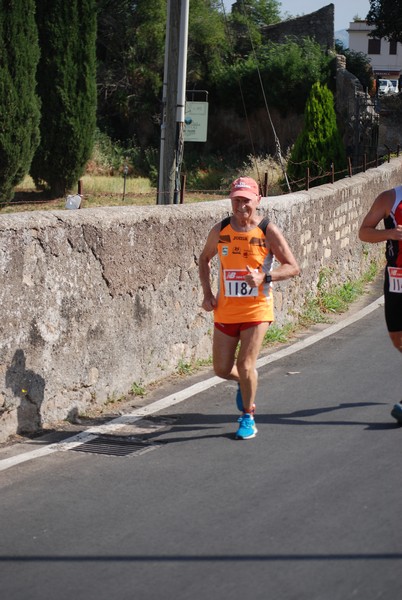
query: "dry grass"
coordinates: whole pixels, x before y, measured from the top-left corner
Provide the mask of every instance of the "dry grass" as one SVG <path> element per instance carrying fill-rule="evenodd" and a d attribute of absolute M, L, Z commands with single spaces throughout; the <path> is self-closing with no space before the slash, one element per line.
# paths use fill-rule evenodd
<path fill-rule="evenodd" d="M 122 175 L 111 176 L 87 173 L 81 178 L 82 208 L 91 208 L 111 206 L 143 206 L 156 204 L 157 192 L 156 188 L 151 186 L 150 179 L 127 177 L 125 181 Z M 0 206 L 0 214 L 40 210 L 50 210 L 65 209 L 66 198 L 50 199 L 46 192 L 37 191 L 31 178 L 28 175 L 16 189 L 14 199 L 10 202 Z M 252 157 L 250 154 L 237 175 L 246 175 L 263 181 L 266 172 L 268 176 L 268 195 L 279 195 L 283 192 L 280 187 L 280 181 L 282 173 L 280 166 L 276 160 L 269 156 Z M 186 189 L 184 196 L 184 203 L 203 202 L 222 199 L 229 196 L 220 190 L 200 191 L 193 191 Z M 74 194 L 78 192 L 78 188 L 70 192 Z"/>
<path fill-rule="evenodd" d="M 156 194 L 156 189 L 151 187 L 150 180 L 146 178 L 128 178 L 127 176 L 124 189 L 124 178 L 121 176 L 114 176 L 84 175 L 81 179 L 84 194 L 92 195 L 103 194 L 117 194 L 122 197 L 125 188 L 126 195 L 139 194 Z"/>
<path fill-rule="evenodd" d="M 283 173 L 282 168 L 278 160 L 270 155 L 258 156 L 249 155 L 243 165 L 239 175 L 243 175 L 251 177 L 258 181 L 264 182 L 266 173 L 267 174 L 268 184 L 268 196 L 280 195 L 284 193 L 281 184 L 283 177 Z M 286 164 L 287 158 L 284 159 L 284 166 L 286 170 Z"/>
<path fill-rule="evenodd" d="M 125 183 L 123 177 L 86 175 L 81 178 L 82 208 L 110 206 L 135 205 L 152 205 L 156 203 L 156 189 L 151 186 L 149 179 L 143 178 L 127 178 Z M 16 189 L 14 199 L 0 208 L 1 214 L 37 210 L 56 210 L 65 208 L 66 198 L 50 199 L 46 192 L 36 191 L 32 180 L 28 175 Z M 78 192 L 78 186 L 76 190 L 71 190 L 71 195 Z"/>
<path fill-rule="evenodd" d="M 144 178 L 127 178 L 125 188 L 123 177 L 85 175 L 81 180 L 82 200 L 82 208 L 113 206 L 142 205 L 154 205 L 156 201 L 156 189 L 152 187 L 149 180 Z M 52 210 L 65 209 L 66 197 L 50 199 L 45 192 L 36 191 L 32 180 L 28 175 L 16 189 L 14 199 L 10 202 L 0 207 L 0 214 L 40 210 Z M 77 193 L 78 189 L 70 191 L 72 194 Z"/>

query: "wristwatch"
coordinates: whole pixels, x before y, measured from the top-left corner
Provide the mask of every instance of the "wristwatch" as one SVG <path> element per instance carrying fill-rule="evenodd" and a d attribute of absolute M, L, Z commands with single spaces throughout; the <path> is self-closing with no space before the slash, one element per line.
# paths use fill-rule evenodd
<path fill-rule="evenodd" d="M 265 274 L 265 280 L 264 278 L 265 283 L 271 283 L 272 281 L 272 276 L 269 274 Z"/>

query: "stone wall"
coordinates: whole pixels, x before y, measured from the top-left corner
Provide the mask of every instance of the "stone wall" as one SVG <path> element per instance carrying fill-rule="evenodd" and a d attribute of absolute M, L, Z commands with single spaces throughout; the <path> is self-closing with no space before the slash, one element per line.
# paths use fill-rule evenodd
<path fill-rule="evenodd" d="M 332 3 L 318 10 L 303 16 L 273 25 L 266 26 L 262 28 L 262 33 L 265 39 L 271 41 L 278 43 L 283 43 L 287 37 L 296 37 L 298 38 L 307 36 L 313 38 L 324 50 L 334 49 L 334 5 Z"/>
<path fill-rule="evenodd" d="M 386 95 L 380 98 L 380 117 L 379 138 L 378 142 L 379 146 L 379 153 L 386 154 L 390 150 L 395 153 L 399 145 L 399 149 L 402 148 L 402 92 L 398 94 L 392 94 Z"/>
<path fill-rule="evenodd" d="M 132 207 L 20 213 L 0 216 L 0 441 L 17 432 L 28 433 L 127 393 L 134 383 L 148 384 L 173 373 L 181 362 L 210 357 L 212 316 L 200 310 L 202 296 L 198 278 L 197 260 L 208 232 L 214 223 L 230 213 L 230 200 L 178 206 Z M 379 192 L 400 183 L 402 159 L 398 158 L 378 168 L 339 182 L 284 196 L 263 199 L 261 208 L 285 233 L 302 269 L 301 277 L 275 285 L 276 316 L 279 323 L 296 318 L 307 296 L 315 291 L 321 270 L 326 267 L 339 284 L 364 272 L 370 259 L 383 253 L 382 245 L 363 247 L 356 237 L 362 216 Z"/>

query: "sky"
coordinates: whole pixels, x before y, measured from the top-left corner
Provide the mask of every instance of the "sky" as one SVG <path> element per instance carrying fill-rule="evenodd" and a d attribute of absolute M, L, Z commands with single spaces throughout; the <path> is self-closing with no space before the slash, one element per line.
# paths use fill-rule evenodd
<path fill-rule="evenodd" d="M 299 16 L 303 14 L 307 14 L 315 11 L 331 3 L 335 5 L 335 18 L 334 29 L 337 31 L 349 28 L 349 23 L 353 21 L 356 15 L 363 19 L 365 18 L 369 10 L 370 6 L 369 0 L 331 0 L 303 0 L 280 0 L 281 4 L 280 10 L 283 17 L 286 13 L 293 16 Z"/>
<path fill-rule="evenodd" d="M 281 4 L 280 9 L 281 15 L 286 19 L 286 14 L 294 16 L 299 16 L 313 12 L 331 3 L 335 5 L 335 17 L 334 30 L 338 31 L 349 28 L 349 23 L 353 21 L 356 15 L 363 19 L 366 17 L 370 7 L 370 0 L 331 0 L 303 0 L 279 0 Z M 225 8 L 230 11 L 233 0 L 224 0 Z"/>

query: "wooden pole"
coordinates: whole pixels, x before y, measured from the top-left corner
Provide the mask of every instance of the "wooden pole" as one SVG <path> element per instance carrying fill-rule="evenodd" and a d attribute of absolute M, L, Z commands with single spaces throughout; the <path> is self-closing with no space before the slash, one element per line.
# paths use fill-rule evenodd
<path fill-rule="evenodd" d="M 165 68 L 162 111 L 161 144 L 157 204 L 171 204 L 179 202 L 180 173 L 183 153 L 184 141 L 183 133 L 184 129 L 185 101 L 187 60 L 188 21 L 189 15 L 189 0 L 168 0 L 168 8 L 165 53 Z"/>
<path fill-rule="evenodd" d="M 182 204 L 184 203 L 184 199 L 186 183 L 186 176 L 184 173 L 181 177 L 181 181 L 180 196 L 180 204 Z"/>
<path fill-rule="evenodd" d="M 165 62 L 165 68 L 168 74 L 167 81 L 167 86 L 165 92 L 165 121 L 163 125 L 163 155 L 161 159 L 158 195 L 158 204 L 173 204 L 174 200 L 174 194 L 176 170 L 176 113 L 178 82 L 178 69 L 180 18 L 181 12 L 181 3 L 174 0 L 168 1 L 168 20 L 169 26 L 166 32 L 167 40 L 165 51 L 167 54 L 167 58 Z"/>
<path fill-rule="evenodd" d="M 269 173 L 265 172 L 264 179 L 264 197 L 267 197 L 268 193 L 268 174 Z"/>

